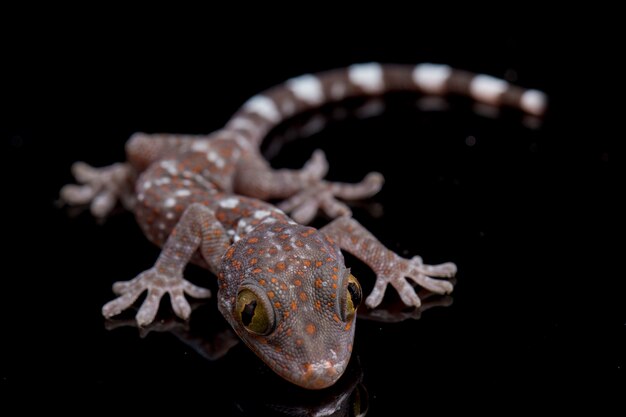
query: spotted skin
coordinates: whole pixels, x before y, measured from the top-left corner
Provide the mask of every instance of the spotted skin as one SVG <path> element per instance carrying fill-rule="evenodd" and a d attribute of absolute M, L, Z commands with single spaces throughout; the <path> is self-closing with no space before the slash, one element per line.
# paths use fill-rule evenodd
<path fill-rule="evenodd" d="M 72 168 L 78 184 L 62 187 L 61 198 L 69 204 L 90 204 L 93 216 L 105 217 L 119 200 L 133 213 L 148 239 L 163 248 L 154 266 L 130 281 L 114 283 L 113 291 L 119 296 L 102 307 L 103 316 L 111 317 L 131 306 L 143 292 L 148 292 L 135 318 L 140 326 L 153 322 L 162 297 L 168 293 L 175 313 L 186 320 L 192 312 L 185 297 L 208 298 L 211 292 L 183 279 L 184 267 L 191 262 L 203 266 L 218 277 L 218 303 L 220 311 L 239 336 L 269 367 L 286 379 L 305 388 L 318 389 L 333 385 L 345 370 L 351 354 L 355 328 L 355 310 L 360 297 L 342 255 L 342 249 L 363 260 L 376 274 L 375 286 L 365 302 L 372 309 L 381 303 L 388 284 L 394 287 L 405 304 L 418 307 L 421 302 L 409 280 L 435 293 L 446 294 L 454 288 L 446 279 L 456 274 L 455 264 L 425 265 L 418 256 L 406 260 L 388 249 L 353 218 L 344 200 L 355 200 L 375 195 L 383 184 L 382 174 L 370 173 L 358 184 L 335 183 L 323 180 L 328 168 L 324 153 L 317 150 L 301 170 L 273 170 L 258 149 L 268 131 L 294 114 L 353 96 L 376 96 L 392 90 L 415 90 L 429 95 L 464 94 L 485 105 L 516 107 L 533 116 L 542 116 L 546 106 L 546 95 L 536 90 L 526 90 L 490 76 L 472 74 L 432 63 L 413 66 L 368 63 L 319 74 L 300 76 L 249 99 L 221 131 L 202 136 L 136 133 L 126 144 L 127 162 L 97 169 L 78 162 Z M 306 226 L 320 210 L 334 220 L 319 230 Z M 284 200 L 276 206 L 266 202 L 271 199 Z"/>

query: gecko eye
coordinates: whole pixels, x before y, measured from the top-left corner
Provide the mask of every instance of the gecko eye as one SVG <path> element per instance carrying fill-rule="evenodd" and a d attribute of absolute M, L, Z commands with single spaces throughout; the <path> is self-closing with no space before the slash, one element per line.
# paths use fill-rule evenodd
<path fill-rule="evenodd" d="M 266 305 L 254 292 L 249 289 L 243 289 L 237 294 L 236 315 L 241 324 L 250 332 L 254 334 L 263 335 L 270 333 L 274 326 L 274 319 L 273 310 L 269 311 Z"/>
<path fill-rule="evenodd" d="M 361 287 L 357 279 L 350 273 L 348 280 L 345 313 L 346 321 L 351 321 L 357 309 L 361 302 L 362 298 L 362 292 Z"/>

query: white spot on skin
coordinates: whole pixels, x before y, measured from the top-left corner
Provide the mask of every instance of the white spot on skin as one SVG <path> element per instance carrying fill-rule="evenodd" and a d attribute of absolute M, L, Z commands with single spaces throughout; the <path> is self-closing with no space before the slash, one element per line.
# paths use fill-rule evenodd
<path fill-rule="evenodd" d="M 537 90 L 532 89 L 524 92 L 520 100 L 520 106 L 522 110 L 533 115 L 539 116 L 543 114 L 545 110 L 547 103 L 547 98 L 546 94 L 542 92 Z"/>
<path fill-rule="evenodd" d="M 322 85 L 318 78 L 310 74 L 306 74 L 296 78 L 291 79 L 286 82 L 287 86 L 294 94 L 297 98 L 312 105 L 316 105 L 320 104 L 324 101 L 324 97 Z"/>
<path fill-rule="evenodd" d="M 452 73 L 452 69 L 446 65 L 424 63 L 416 66 L 412 74 L 413 81 L 420 89 L 429 94 L 443 94 L 446 90 L 446 83 Z"/>
<path fill-rule="evenodd" d="M 271 214 L 269 211 L 265 210 L 257 210 L 254 214 L 254 216 L 252 216 L 256 219 L 261 219 L 270 215 Z"/>
<path fill-rule="evenodd" d="M 162 161 L 160 165 L 163 169 L 167 170 L 170 175 L 177 175 L 178 173 L 178 171 L 174 162 L 172 161 Z"/>
<path fill-rule="evenodd" d="M 159 186 L 163 185 L 168 184 L 172 181 L 171 180 L 169 177 L 163 177 L 156 180 L 155 181 L 155 185 Z"/>
<path fill-rule="evenodd" d="M 281 121 L 281 116 L 273 100 L 265 96 L 261 95 L 257 95 L 249 99 L 244 105 L 244 109 L 253 113 L 255 113 L 268 120 L 272 122 L 277 123 Z"/>
<path fill-rule="evenodd" d="M 164 223 L 160 223 L 159 222 L 158 227 L 160 230 L 164 230 L 166 229 L 166 225 Z"/>
<path fill-rule="evenodd" d="M 146 196 L 142 193 L 139 193 L 137 197 L 138 201 L 144 201 L 145 197 Z"/>
<path fill-rule="evenodd" d="M 221 169 L 225 166 L 225 161 L 214 151 L 210 151 L 207 155 L 207 160 L 214 163 L 217 167 Z"/>
<path fill-rule="evenodd" d="M 470 94 L 475 100 L 494 105 L 499 103 L 500 96 L 506 91 L 509 85 L 506 81 L 489 76 L 480 74 L 474 77 L 470 84 L 469 88 Z"/>
<path fill-rule="evenodd" d="M 169 208 L 174 206 L 176 205 L 176 201 L 174 198 L 170 197 L 171 198 L 167 198 L 164 202 L 164 206 Z"/>
<path fill-rule="evenodd" d="M 231 197 L 223 200 L 219 202 L 220 207 L 225 208 L 232 208 L 236 207 L 239 203 L 238 199 L 234 198 Z"/>
<path fill-rule="evenodd" d="M 172 212 L 167 212 L 166 214 L 166 218 L 170 220 L 174 218 L 174 213 Z"/>
<path fill-rule="evenodd" d="M 383 71 L 381 65 L 377 63 L 368 63 L 366 64 L 359 64 L 353 65 L 348 68 L 348 77 L 351 82 L 365 91 L 369 93 L 381 93 L 384 89 Z"/>
<path fill-rule="evenodd" d="M 175 195 L 181 197 L 185 197 L 191 195 L 191 191 L 184 189 L 183 189 L 175 192 Z"/>
<path fill-rule="evenodd" d="M 208 141 L 202 140 L 204 141 L 194 141 L 191 146 L 192 151 L 203 152 L 207 151 L 209 149 L 209 145 Z"/>
<path fill-rule="evenodd" d="M 143 188 L 144 190 L 148 190 L 152 186 L 152 182 L 151 181 L 147 181 L 143 183 Z"/>

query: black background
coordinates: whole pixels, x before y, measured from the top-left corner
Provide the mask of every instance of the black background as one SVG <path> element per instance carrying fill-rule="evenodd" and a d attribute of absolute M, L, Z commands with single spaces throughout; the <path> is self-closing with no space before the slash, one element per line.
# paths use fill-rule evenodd
<path fill-rule="evenodd" d="M 99 166 L 123 160 L 123 143 L 134 131 L 204 133 L 218 129 L 249 96 L 295 75 L 370 61 L 409 63 L 436 62 L 501 77 L 514 75 L 518 84 L 547 91 L 551 108 L 540 129 L 527 128 L 518 112 L 506 111 L 496 120 L 475 114 L 469 100 L 453 99 L 447 112 L 420 112 L 415 105 L 418 96 L 402 95 L 391 99 L 383 117 L 334 123 L 318 134 L 286 145 L 272 165 L 299 167 L 318 146 L 326 151 L 334 180 L 356 181 L 372 169 L 384 173 L 387 183 L 373 201 L 382 204 L 384 214 L 378 218 L 357 207 L 354 215 L 389 247 L 407 256 L 421 254 L 426 262 L 455 261 L 460 270 L 452 306 L 425 311 L 420 319 L 396 323 L 358 322 L 355 350 L 370 403 L 370 415 L 398 415 L 401 411 L 444 410 L 455 405 L 466 410 L 533 410 L 546 403 L 556 409 L 585 402 L 600 406 L 622 398 L 626 358 L 626 297 L 622 273 L 611 267 L 621 238 L 616 232 L 614 135 L 589 127 L 600 109 L 582 96 L 589 88 L 575 88 L 588 73 L 584 64 L 596 58 L 584 41 L 517 31 L 419 30 L 415 24 L 385 21 L 392 29 L 364 21 L 339 31 L 325 24 L 300 27 L 299 22 L 249 25 L 228 14 L 225 28 L 210 27 L 219 17 L 185 24 L 138 18 L 97 24 L 88 20 L 41 27 L 33 20 L 6 33 L 1 134 L 5 244 L 1 289 L 2 350 L 0 374 L 2 388 L 21 393 L 46 392 L 62 387 L 57 403 L 69 408 L 77 391 L 88 391 L 101 405 L 116 404 L 118 397 L 148 406 L 155 399 L 189 408 L 199 406 L 208 415 L 254 415 L 256 405 L 244 405 L 251 397 L 270 402 L 269 396 L 255 395 L 259 388 L 300 401 L 318 401 L 264 373 L 261 363 L 241 345 L 219 361 L 210 362 L 170 334 L 153 332 L 143 339 L 133 327 L 106 330 L 99 308 L 113 296 L 110 286 L 113 281 L 129 279 L 152 264 L 159 251 L 145 240 L 130 213 L 119 214 L 98 225 L 86 212 L 74 217 L 54 204 L 61 186 L 72 181 L 68 167 L 77 159 Z M 211 301 L 194 312 L 191 325 L 195 334 L 211 334 L 211 326 L 226 327 Z M 213 280 L 200 270 L 190 270 L 191 279 L 214 288 Z M 371 286 L 373 276 L 356 264 L 363 286 Z M 476 138 L 475 146 L 466 145 L 468 135 Z"/>

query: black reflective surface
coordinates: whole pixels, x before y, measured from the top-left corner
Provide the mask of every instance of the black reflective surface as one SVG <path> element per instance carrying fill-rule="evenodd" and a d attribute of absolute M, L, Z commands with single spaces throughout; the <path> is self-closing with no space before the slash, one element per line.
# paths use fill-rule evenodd
<path fill-rule="evenodd" d="M 337 409 L 337 415 L 351 415 L 357 402 L 369 416 L 408 414 L 456 406 L 469 410 L 533 410 L 544 401 L 556 408 L 584 401 L 602 405 L 623 399 L 622 385 L 626 369 L 626 295 L 622 268 L 611 268 L 618 259 L 617 206 L 614 150 L 610 135 L 584 129 L 596 109 L 581 111 L 569 95 L 573 61 L 554 56 L 550 45 L 512 36 L 479 47 L 469 39 L 427 47 L 343 37 L 337 42 L 302 41 L 302 49 L 263 49 L 243 44 L 236 54 L 232 44 L 215 47 L 205 56 L 194 47 L 131 46 L 131 52 L 114 51 L 97 41 L 89 51 L 68 44 L 53 54 L 55 64 L 37 73 L 35 64 L 51 57 L 50 48 L 16 50 L 7 117 L 2 124 L 3 216 L 6 225 L 1 290 L 2 349 L 0 385 L 9 392 L 88 391 L 100 404 L 115 407 L 119 397 L 150 408 L 160 400 L 210 415 L 317 415 Z M 419 96 L 400 94 L 385 101 L 382 115 L 361 120 L 353 115 L 301 140 L 284 140 L 280 150 L 271 146 L 307 120 L 279 128 L 265 150 L 275 167 L 298 167 L 318 147 L 327 151 L 331 180 L 356 181 L 372 170 L 384 173 L 387 184 L 378 196 L 353 209 L 356 217 L 389 247 L 406 256 L 421 255 L 428 264 L 454 260 L 460 269 L 452 298 L 431 299 L 433 308 L 418 313 L 399 308 L 393 293 L 386 298 L 389 308 L 358 321 L 353 364 L 339 384 L 326 392 L 305 392 L 273 376 L 241 343 L 236 345 L 212 301 L 196 307 L 188 327 L 174 320 L 166 307 L 157 326 L 140 331 L 124 322 L 132 313 L 110 323 L 102 319 L 99 308 L 112 297 L 111 282 L 128 279 L 152 265 L 159 251 L 145 240 L 131 215 L 121 212 L 100 225 L 88 215 L 55 206 L 58 188 L 72 180 L 68 169 L 75 159 L 102 166 L 123 159 L 123 143 L 134 131 L 204 133 L 219 128 L 246 97 L 297 74 L 371 60 L 398 62 L 442 61 L 467 69 L 516 78 L 521 85 L 544 89 L 551 97 L 550 113 L 540 127 L 511 110 L 492 118 L 459 97 L 444 104 L 447 111 L 425 111 Z M 367 294 L 374 276 L 351 258 L 347 259 Z M 199 269 L 189 268 L 189 278 L 215 289 L 214 279 Z M 73 403 L 62 395 L 59 404 Z"/>

